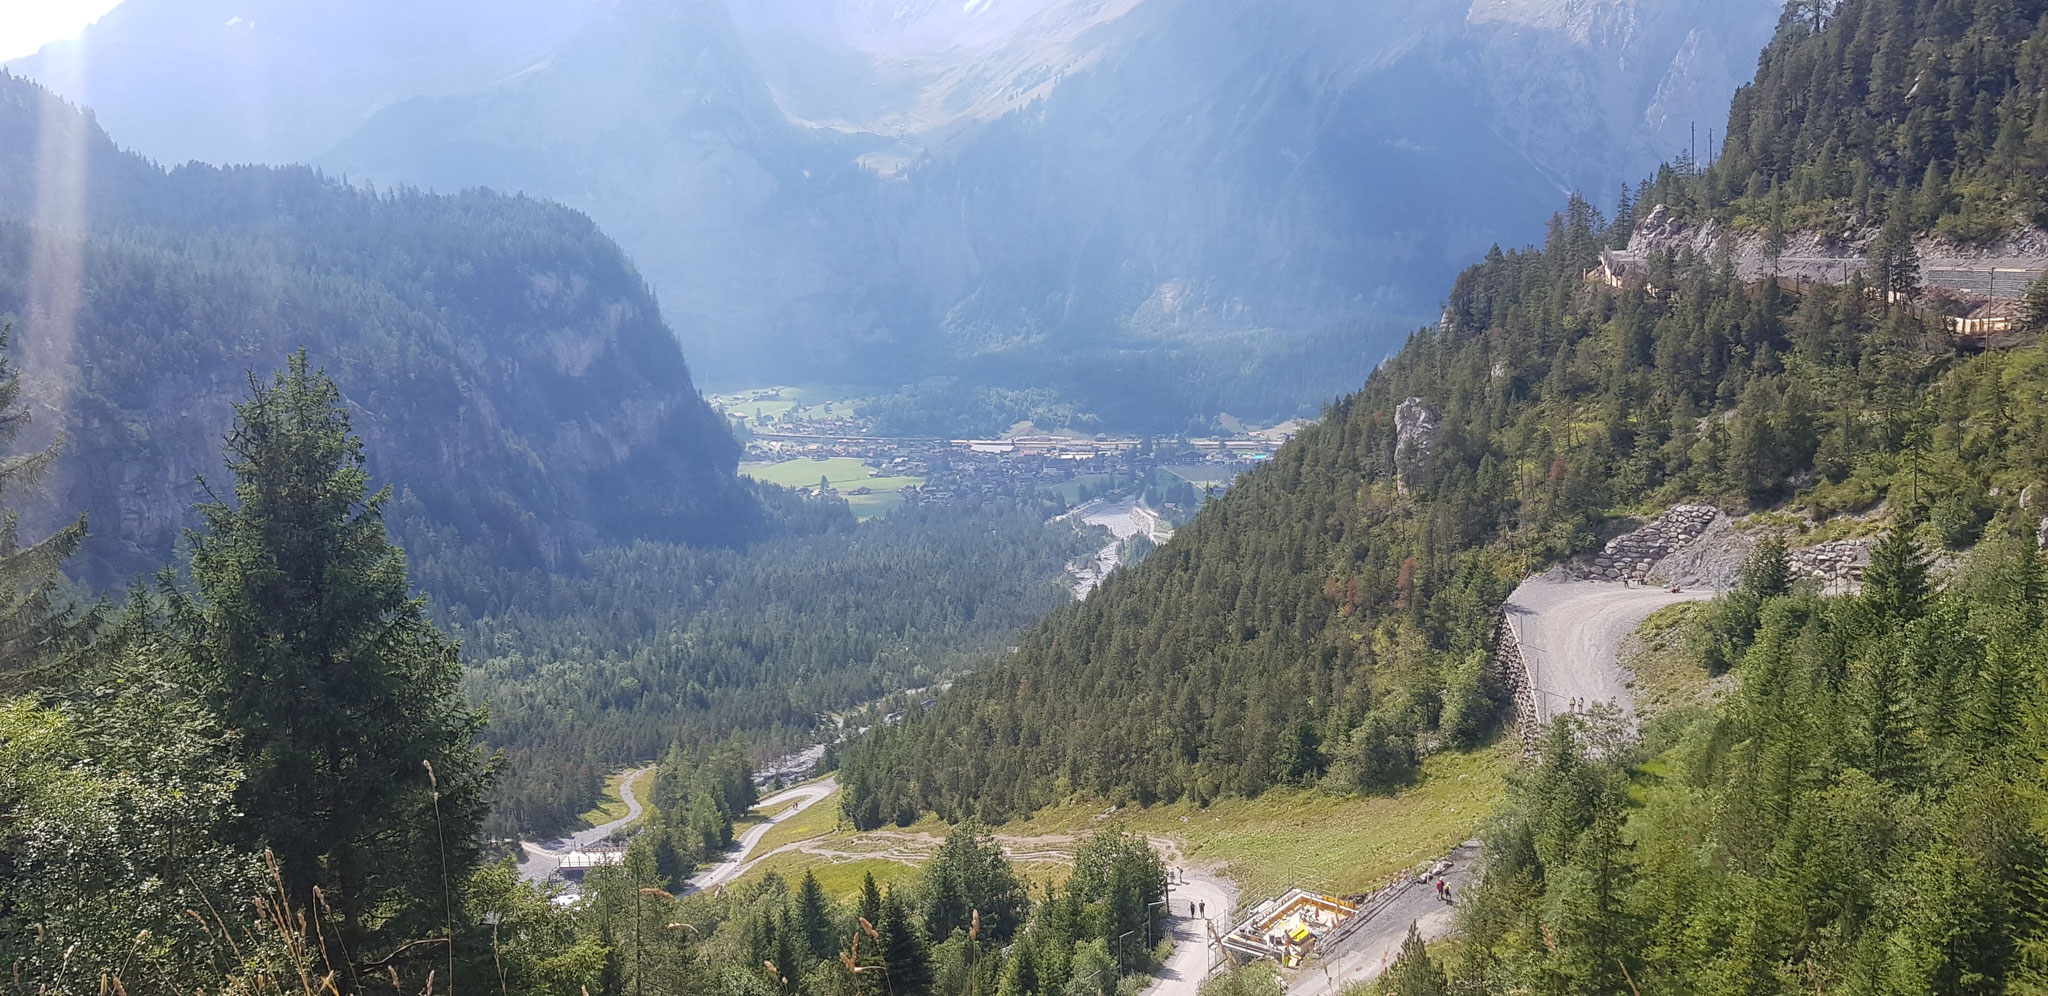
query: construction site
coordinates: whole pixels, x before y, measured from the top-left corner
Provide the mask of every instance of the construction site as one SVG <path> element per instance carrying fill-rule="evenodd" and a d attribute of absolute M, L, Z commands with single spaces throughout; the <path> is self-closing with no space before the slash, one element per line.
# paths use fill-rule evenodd
<path fill-rule="evenodd" d="M 1297 888 L 1253 908 L 1248 917 L 1220 940 L 1220 944 L 1235 963 L 1246 959 L 1272 959 L 1287 968 L 1297 968 L 1319 945 L 1336 939 L 1358 914 L 1358 906 L 1340 899 L 1308 892 Z"/>

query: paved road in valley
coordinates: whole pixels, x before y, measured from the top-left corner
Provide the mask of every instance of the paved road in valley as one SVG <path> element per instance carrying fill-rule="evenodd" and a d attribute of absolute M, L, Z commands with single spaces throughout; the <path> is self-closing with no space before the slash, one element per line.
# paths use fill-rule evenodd
<path fill-rule="evenodd" d="M 737 878 L 750 866 L 748 856 L 773 826 L 791 818 L 830 795 L 837 787 L 836 777 L 828 777 L 817 782 L 794 787 L 764 799 L 758 805 L 761 809 L 795 802 L 787 808 L 768 817 L 764 822 L 749 829 L 739 838 L 724 860 L 701 871 L 689 880 L 685 891 L 695 891 L 725 885 Z"/>
<path fill-rule="evenodd" d="M 518 869 L 525 880 L 535 882 L 546 880 L 557 870 L 564 854 L 594 846 L 640 818 L 644 807 L 635 794 L 635 784 L 640 778 L 653 770 L 653 765 L 628 771 L 621 779 L 620 795 L 628 811 L 620 818 L 545 844 L 521 841 L 526 857 Z"/>

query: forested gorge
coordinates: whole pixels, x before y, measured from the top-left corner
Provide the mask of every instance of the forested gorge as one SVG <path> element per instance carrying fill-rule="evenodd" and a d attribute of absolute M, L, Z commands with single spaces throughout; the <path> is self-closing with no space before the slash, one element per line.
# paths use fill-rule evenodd
<path fill-rule="evenodd" d="M 486 742 L 505 751 L 509 765 L 493 811 L 493 826 L 505 832 L 557 830 L 594 803 L 602 775 L 631 762 L 659 757 L 670 745 L 743 736 L 756 758 L 839 736 L 838 720 L 891 693 L 938 684 L 982 658 L 1005 650 L 1020 629 L 1071 598 L 1063 569 L 1102 542 L 1078 526 L 1046 522 L 1047 509 L 1019 504 L 909 508 L 857 526 L 844 506 L 764 494 L 764 503 L 803 524 L 743 548 L 698 548 L 654 542 L 597 549 L 585 558 L 581 574 L 505 576 L 488 615 L 462 616 L 451 628 L 465 642 L 470 692 L 492 710 Z"/>
<path fill-rule="evenodd" d="M 1280 784 L 1379 794 L 1411 785 L 1431 752 L 1486 749 L 1509 712 L 1488 641 L 1499 603 L 1528 573 L 1593 546 L 1620 520 L 1691 500 L 1757 513 L 1756 528 L 1883 532 L 1858 594 L 1827 596 L 1793 577 L 1780 537 L 1765 536 L 1735 591 L 1686 617 L 1682 657 L 1725 697 L 1630 725 L 1598 711 L 1556 723 L 1486 832 L 1484 881 L 1459 897 L 1462 938 L 1432 953 L 1414 940 L 1380 985 L 1387 993 L 2024 993 L 2048 991 L 2048 572 L 2038 540 L 2048 499 L 2048 354 L 2040 343 L 1972 354 L 1862 280 L 1801 291 L 1739 280 L 1730 259 L 1661 253 L 1618 289 L 1587 275 L 1656 206 L 1783 235 L 1837 225 L 1893 255 L 1878 278 L 1895 290 L 1912 236 L 1986 240 L 2041 216 L 2048 0 L 1796 0 L 1738 103 L 1722 155 L 1666 169 L 1607 216 L 1573 197 L 1539 248 L 1493 252 L 1458 278 L 1435 325 L 1145 560 L 1068 606 L 1058 569 L 1099 542 L 1021 505 L 915 511 L 856 526 L 844 506 L 749 487 L 732 476 L 732 441 L 694 394 L 654 390 L 617 411 L 583 378 L 688 374 L 617 251 L 574 216 L 514 198 L 356 193 L 301 171 L 160 170 L 114 152 L 85 120 L 28 85 L 0 78 L 0 139 L 34 149 L 53 121 L 98 163 L 83 229 L 54 229 L 42 215 L 0 229 L 0 305 L 42 337 L 48 321 L 24 275 L 64 237 L 79 240 L 84 305 L 75 363 L 29 348 L 31 378 L 0 365 L 0 509 L 54 483 L 35 516 L 0 520 L 0 952 L 22 992 L 272 992 L 295 975 L 308 991 L 468 991 L 755 996 L 1135 996 L 1156 958 L 1164 868 L 1148 841 L 1108 825 L 1079 842 L 1071 878 L 1033 889 L 987 828 L 1074 797 L 1117 804 L 1254 795 Z M 885 694 L 921 685 L 934 700 L 839 750 L 844 818 L 861 830 L 937 816 L 956 824 L 919 877 L 836 902 L 814 876 L 678 897 L 693 868 L 728 845 L 752 805 L 756 755 L 836 732 L 837 719 Z M 608 768 L 659 757 L 649 816 L 617 865 L 592 870 L 573 910 L 482 856 L 485 837 L 570 824 Z M 71 481 L 23 399 L 54 384 L 74 393 L 67 440 L 97 474 L 135 459 L 208 471 L 210 498 L 131 524 L 120 474 Z M 155 390 L 223 399 L 224 458 L 181 452 L 129 418 Z M 95 601 L 60 576 L 91 528 L 125 542 L 88 566 L 172 563 L 154 579 Z M 281 374 L 241 384 L 238 365 L 285 336 L 311 340 Z M 476 409 L 503 389 L 549 413 L 530 424 Z M 0 172 L 0 203 L 44 211 L 19 169 Z M 174 561 L 162 532 L 177 520 L 196 524 Z M 578 468 L 578 488 L 550 491 L 555 459 Z M 290 306 L 234 303 L 255 282 Z M 198 370 L 197 381 L 152 385 L 151 372 Z"/>

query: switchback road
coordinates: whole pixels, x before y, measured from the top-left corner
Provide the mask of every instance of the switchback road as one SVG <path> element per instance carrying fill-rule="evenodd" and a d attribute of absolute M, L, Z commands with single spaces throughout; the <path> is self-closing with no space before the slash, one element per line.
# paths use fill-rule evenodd
<path fill-rule="evenodd" d="M 552 876 L 567 853 L 591 847 L 639 819 L 645 809 L 635 794 L 635 782 L 653 770 L 653 765 L 627 771 L 620 781 L 620 795 L 628 810 L 620 818 L 545 844 L 526 841 L 521 842 L 527 858 L 519 865 L 520 874 L 526 881 L 539 882 Z"/>
<path fill-rule="evenodd" d="M 793 803 L 745 832 L 737 841 L 724 860 L 701 871 L 689 880 L 685 891 L 695 891 L 722 886 L 734 880 L 749 867 L 748 857 L 773 826 L 791 818 L 830 795 L 837 788 L 836 777 L 828 777 L 817 782 L 797 786 L 766 798 L 757 805 L 760 809 Z"/>

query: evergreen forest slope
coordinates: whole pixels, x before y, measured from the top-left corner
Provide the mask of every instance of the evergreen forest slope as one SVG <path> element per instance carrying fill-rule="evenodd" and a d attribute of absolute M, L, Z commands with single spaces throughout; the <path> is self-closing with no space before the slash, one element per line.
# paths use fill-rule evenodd
<path fill-rule="evenodd" d="M 215 474 L 232 401 L 247 392 L 249 371 L 270 369 L 300 345 L 336 379 L 367 442 L 376 479 L 401 485 L 392 517 L 421 556 L 464 550 L 467 568 L 570 566 L 578 552 L 600 542 L 647 538 L 704 543 L 747 539 L 763 526 L 758 500 L 736 477 L 738 448 L 723 420 L 696 395 L 679 347 L 635 269 L 586 217 L 536 200 L 475 193 L 452 196 L 371 192 L 338 185 L 305 168 L 217 168 L 194 164 L 167 171 L 117 148 L 90 117 L 24 80 L 0 77 L 0 312 L 14 325 L 17 353 L 43 441 L 61 432 L 66 447 L 46 494 L 49 517 L 88 512 L 93 530 L 78 569 L 102 583 L 162 565 L 204 490 L 194 475 Z"/>
<path fill-rule="evenodd" d="M 1850 286 L 1790 295 L 1773 283 L 1746 285 L 1717 260 L 1663 255 L 1646 278 L 1616 289 L 1585 278 L 1603 248 L 1626 243 L 1639 217 L 1661 203 L 1732 209 L 1737 190 L 1789 201 L 1792 178 L 1730 184 L 1740 145 L 1796 120 L 1785 77 L 1863 79 L 1879 53 L 1974 51 L 1942 83 L 1965 107 L 2038 104 L 2017 68 L 2029 63 L 2044 4 L 1876 1 L 1791 7 L 1757 80 L 1738 102 L 1730 150 L 1713 169 L 1669 168 L 1624 201 L 1613 220 L 1575 198 L 1539 250 L 1495 251 L 1456 280 L 1442 319 L 1154 555 L 1029 635 L 1020 653 L 960 683 L 929 712 L 866 740 L 846 757 L 847 811 L 867 826 L 934 808 L 943 816 L 1013 817 L 1078 790 L 1132 802 L 1253 792 L 1288 782 L 1377 791 L 1413 778 L 1417 753 L 1480 743 L 1501 718 L 1502 694 L 1487 678 L 1485 639 L 1494 609 L 1527 571 L 1593 545 L 1610 520 L 1688 499 L 1825 517 L 1868 510 L 1920 528 L 1922 541 L 1965 549 L 1987 536 L 2035 537 L 2048 475 L 2048 367 L 2038 346 L 1973 356 L 1956 353 L 1943 332 Z M 1912 90 L 1844 84 L 1862 146 L 1841 151 L 1849 175 L 1873 177 L 1880 122 L 1918 120 L 1896 106 Z M 1951 154 L 1926 153 L 1941 176 L 1971 175 L 1974 133 L 1955 120 Z M 1441 417 L 1434 434 L 1403 433 L 1396 414 L 1407 403 Z M 1885 182 L 1907 192 L 1927 171 L 1906 169 Z M 2003 223 L 2026 224 L 2024 203 L 2012 201 Z M 1911 200 L 1888 192 L 1879 207 Z"/>

